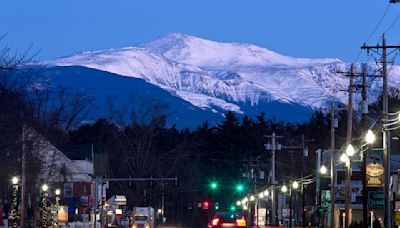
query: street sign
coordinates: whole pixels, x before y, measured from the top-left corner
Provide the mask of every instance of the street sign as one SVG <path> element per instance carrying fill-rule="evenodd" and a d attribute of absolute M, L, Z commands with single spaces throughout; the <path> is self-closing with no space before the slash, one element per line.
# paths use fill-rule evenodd
<path fill-rule="evenodd" d="M 379 209 L 384 207 L 384 192 L 382 191 L 369 191 L 368 194 L 368 208 L 371 209 Z"/>
<path fill-rule="evenodd" d="M 370 187 L 379 187 L 383 186 L 384 182 L 384 168 L 382 164 L 377 164 L 369 163 L 371 164 L 367 164 L 366 170 L 367 176 L 367 186 Z"/>
<path fill-rule="evenodd" d="M 396 211 L 395 213 L 396 219 L 396 225 L 399 226 L 400 226 L 400 211 Z"/>

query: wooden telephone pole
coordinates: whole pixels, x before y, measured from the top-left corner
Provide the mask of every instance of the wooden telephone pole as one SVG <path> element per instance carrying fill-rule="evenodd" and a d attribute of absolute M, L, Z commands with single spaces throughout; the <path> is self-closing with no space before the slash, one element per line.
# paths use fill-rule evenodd
<path fill-rule="evenodd" d="M 349 92 L 348 107 L 347 114 L 348 112 L 347 121 L 347 127 L 346 144 L 346 148 L 350 145 L 352 140 L 353 110 L 353 102 L 354 80 L 354 64 L 351 64 L 350 71 L 348 72 L 337 72 L 340 73 L 345 73 L 345 75 L 350 77 L 350 81 L 348 91 Z M 349 167 L 346 167 L 346 184 L 344 197 L 345 199 L 345 222 L 344 227 L 347 228 L 349 227 L 350 211 L 349 207 L 350 203 L 350 192 L 351 164 L 350 157 L 349 159 L 349 163 L 345 165 Z"/>
<path fill-rule="evenodd" d="M 391 173 L 390 164 L 390 132 L 383 130 L 383 141 L 384 163 L 385 172 L 384 195 L 384 207 L 385 211 L 384 216 L 384 223 L 385 227 L 391 227 L 391 215 L 390 192 L 390 171 Z M 400 49 L 400 46 L 386 45 L 386 40 L 384 34 L 382 36 L 382 45 L 368 46 L 365 44 L 360 48 L 374 51 L 382 50 L 382 57 L 381 61 L 382 65 L 383 90 L 382 96 L 383 98 L 383 109 L 382 122 L 388 119 L 388 82 L 387 59 L 387 49 Z"/>

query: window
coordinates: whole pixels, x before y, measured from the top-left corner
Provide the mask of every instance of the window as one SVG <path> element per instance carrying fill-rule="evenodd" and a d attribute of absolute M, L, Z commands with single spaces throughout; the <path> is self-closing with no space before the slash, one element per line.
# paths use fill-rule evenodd
<path fill-rule="evenodd" d="M 64 197 L 73 197 L 73 183 L 65 183 L 64 186 Z"/>

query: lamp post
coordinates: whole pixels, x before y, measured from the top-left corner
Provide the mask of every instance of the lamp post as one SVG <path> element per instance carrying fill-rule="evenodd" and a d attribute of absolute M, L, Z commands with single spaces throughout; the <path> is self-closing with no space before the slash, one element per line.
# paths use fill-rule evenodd
<path fill-rule="evenodd" d="M 323 213 L 322 214 L 323 211 L 321 206 L 322 202 L 322 198 L 321 183 L 322 177 L 326 175 L 327 171 L 328 171 L 326 166 L 325 165 L 321 165 L 320 154 L 319 152 L 318 157 L 317 164 L 316 183 L 316 189 L 315 204 L 316 210 L 315 223 L 317 226 L 321 224 L 322 224 L 323 221 L 325 221 L 325 217 Z"/>
<path fill-rule="evenodd" d="M 43 228 L 47 228 L 48 227 L 47 220 L 48 220 L 47 215 L 47 208 L 48 190 L 48 186 L 47 184 L 43 184 L 42 187 L 42 208 L 42 226 Z"/>
<path fill-rule="evenodd" d="M 350 144 L 349 143 L 344 154 L 343 152 L 341 157 L 341 161 L 345 163 L 346 177 L 345 199 L 345 228 L 348 228 L 349 224 L 349 217 L 350 193 L 350 179 L 351 173 L 350 175 L 351 169 L 351 162 L 350 157 L 352 157 L 353 156 L 355 152 L 354 147 Z"/>
<path fill-rule="evenodd" d="M 12 226 L 13 228 L 17 228 L 17 198 L 18 184 L 19 180 L 18 177 L 13 177 L 12 180 L 12 189 L 13 187 L 12 196 Z"/>
<path fill-rule="evenodd" d="M 55 191 L 56 199 L 56 205 L 55 203 L 56 208 L 56 212 L 54 220 L 54 227 L 57 228 L 59 224 L 58 223 L 58 218 L 59 204 L 61 191 L 60 189 L 56 189 Z"/>
<path fill-rule="evenodd" d="M 299 187 L 299 182 L 297 181 L 293 181 L 289 186 L 289 190 L 284 184 L 281 188 L 281 192 L 285 194 L 289 191 L 289 227 L 292 227 L 292 195 L 293 189 L 298 189 Z"/>
<path fill-rule="evenodd" d="M 363 150 L 362 161 L 362 171 L 363 197 L 363 228 L 369 227 L 368 226 L 368 198 L 367 179 L 367 175 L 366 171 L 367 167 L 367 157 L 368 147 Z M 369 129 L 366 134 L 365 137 L 365 141 L 367 145 L 370 145 L 374 143 L 376 138 L 372 131 Z"/>

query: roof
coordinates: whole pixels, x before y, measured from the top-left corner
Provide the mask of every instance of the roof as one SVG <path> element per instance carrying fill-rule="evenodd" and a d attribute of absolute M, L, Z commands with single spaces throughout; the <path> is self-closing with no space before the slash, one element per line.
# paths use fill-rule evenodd
<path fill-rule="evenodd" d="M 62 153 L 66 155 L 69 159 L 74 160 L 92 160 L 92 145 L 90 144 L 58 144 L 57 147 Z"/>

